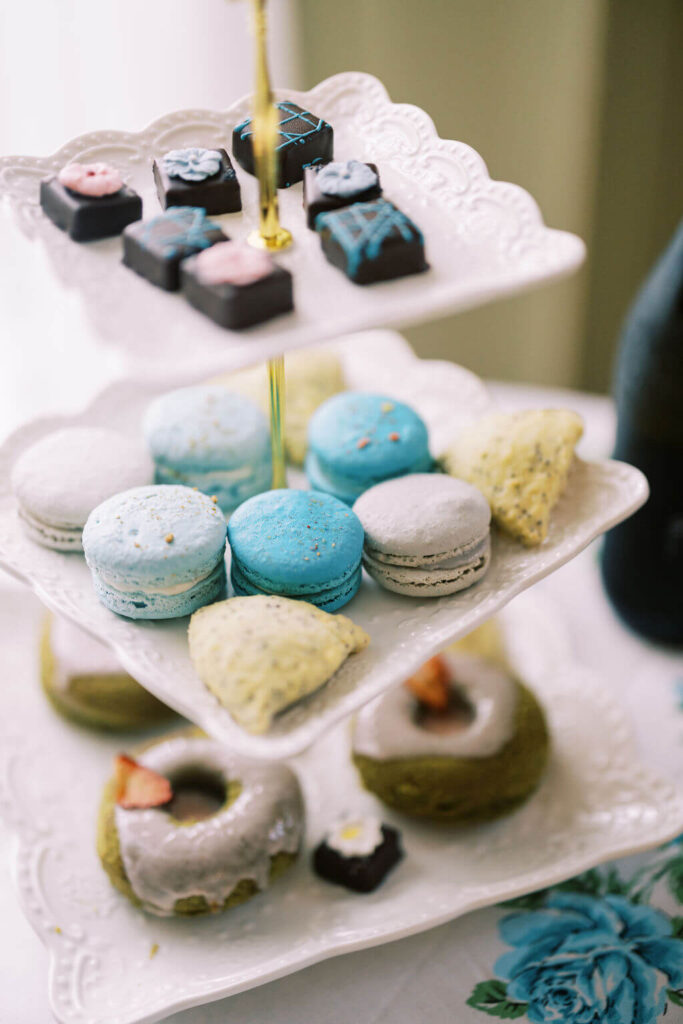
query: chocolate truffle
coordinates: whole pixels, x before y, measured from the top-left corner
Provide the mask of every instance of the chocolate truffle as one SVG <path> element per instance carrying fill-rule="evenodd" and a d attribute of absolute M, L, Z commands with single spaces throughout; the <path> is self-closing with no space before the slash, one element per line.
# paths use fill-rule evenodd
<path fill-rule="evenodd" d="M 313 855 L 313 868 L 320 877 L 332 883 L 341 885 L 355 892 L 368 893 L 377 889 L 390 871 L 403 857 L 399 831 L 372 818 L 344 823 L 329 832 L 324 841 L 317 846 Z"/>
<path fill-rule="evenodd" d="M 81 164 L 75 163 L 64 166 L 58 175 L 43 180 L 40 185 L 40 204 L 47 217 L 76 241 L 89 241 L 117 235 L 130 223 L 142 217 L 142 200 L 136 192 L 124 185 L 122 177 L 116 169 L 104 163 Z"/>
<path fill-rule="evenodd" d="M 376 165 L 363 163 L 355 160 L 335 162 L 307 166 L 304 171 L 304 204 L 309 228 L 314 228 L 317 214 L 337 209 L 359 202 L 365 202 L 380 198 L 382 190 Z"/>
<path fill-rule="evenodd" d="M 288 271 L 277 266 L 267 253 L 240 242 L 226 242 L 184 261 L 181 270 L 182 291 L 190 303 L 221 326 L 232 329 L 245 328 L 264 321 L 293 309 L 292 277 Z"/>
<path fill-rule="evenodd" d="M 185 149 L 172 150 L 153 162 L 153 172 L 159 200 L 162 208 L 181 206 L 201 206 L 208 215 L 215 215 L 236 212 L 242 209 L 240 186 L 229 156 L 224 148 L 215 150 L 194 147 Z"/>
<path fill-rule="evenodd" d="M 227 237 L 217 224 L 207 219 L 204 209 L 195 207 L 175 207 L 152 219 L 129 226 L 123 234 L 124 248 L 123 262 L 133 270 L 154 284 L 168 291 L 176 291 L 180 286 L 179 268 L 183 260 L 219 242 L 227 241 Z"/>
<path fill-rule="evenodd" d="M 425 259 L 423 235 L 416 225 L 391 202 L 381 198 L 371 202 L 359 203 L 326 213 L 317 214 L 315 227 L 320 236 L 323 251 L 327 259 L 357 284 L 366 284 L 392 279 L 424 271 L 429 268 Z"/>
<path fill-rule="evenodd" d="M 278 168 L 278 188 L 286 188 L 302 180 L 306 165 L 320 162 L 327 163 L 333 159 L 333 128 L 321 118 L 290 101 L 283 101 L 276 104 L 279 118 L 279 142 L 277 146 Z M 255 174 L 255 167 L 252 141 L 253 131 L 252 118 L 247 118 L 233 129 L 233 155 L 242 168 L 251 174 Z"/>

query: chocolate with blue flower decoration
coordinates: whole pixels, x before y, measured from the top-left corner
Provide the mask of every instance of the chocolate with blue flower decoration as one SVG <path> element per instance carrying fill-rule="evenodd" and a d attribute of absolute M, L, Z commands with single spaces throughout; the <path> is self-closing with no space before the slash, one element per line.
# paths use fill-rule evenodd
<path fill-rule="evenodd" d="M 203 208 L 208 215 L 216 215 L 241 211 L 242 207 L 240 185 L 226 149 L 208 149 L 197 147 L 173 150 L 153 162 L 153 173 L 159 200 L 163 209 L 179 206 L 194 206 Z"/>
<path fill-rule="evenodd" d="M 228 240 L 218 224 L 208 219 L 204 209 L 196 207 L 175 207 L 157 217 L 131 225 L 123 233 L 124 251 L 123 262 L 134 271 L 164 290 L 175 291 L 180 287 L 180 265 L 183 260 L 219 242 L 224 242 Z"/>
<path fill-rule="evenodd" d="M 333 162 L 326 164 L 311 164 L 304 169 L 304 204 L 309 228 L 315 228 L 315 221 L 319 214 L 344 207 L 359 202 L 365 202 L 380 198 L 382 191 L 378 170 L 375 164 L 351 160 L 343 162 Z"/>

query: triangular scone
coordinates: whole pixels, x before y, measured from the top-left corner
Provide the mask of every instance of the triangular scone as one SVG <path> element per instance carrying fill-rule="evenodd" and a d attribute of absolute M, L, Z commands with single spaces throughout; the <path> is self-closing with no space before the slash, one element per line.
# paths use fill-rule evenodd
<path fill-rule="evenodd" d="M 275 715 L 325 684 L 349 656 L 367 646 L 370 637 L 344 615 L 332 615 L 308 603 L 276 596 L 250 596 L 234 598 L 204 607 L 192 616 L 189 628 L 189 646 L 191 659 L 200 678 L 240 726 L 251 733 L 262 733 L 268 730 Z"/>
<path fill-rule="evenodd" d="M 342 366 L 335 352 L 324 349 L 309 349 L 288 353 L 285 360 L 285 444 L 288 462 L 302 466 L 306 455 L 308 424 L 312 415 L 323 402 L 345 388 Z M 261 364 L 241 371 L 221 375 L 212 379 L 211 383 L 215 383 L 245 395 L 259 404 L 265 412 L 269 413 L 269 384 L 266 364 Z"/>
<path fill-rule="evenodd" d="M 568 410 L 532 410 L 515 413 L 493 414 L 475 422 L 461 433 L 445 455 L 444 460 L 448 472 L 469 482 L 481 490 L 490 503 L 494 520 L 501 528 L 528 546 L 539 545 L 546 538 L 551 512 L 564 489 L 574 453 L 574 448 L 583 432 L 581 417 Z"/>

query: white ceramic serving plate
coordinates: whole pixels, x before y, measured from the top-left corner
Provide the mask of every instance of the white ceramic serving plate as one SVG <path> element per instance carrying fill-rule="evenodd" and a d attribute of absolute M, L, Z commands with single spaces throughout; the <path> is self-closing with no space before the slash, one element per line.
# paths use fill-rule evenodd
<path fill-rule="evenodd" d="M 51 157 L 9 156 L 0 159 L 0 196 L 5 195 L 25 235 L 43 241 L 55 272 L 66 287 L 78 289 L 101 338 L 126 357 L 128 371 L 156 377 L 183 376 L 188 380 L 264 358 L 281 351 L 372 327 L 404 325 L 468 308 L 573 271 L 583 260 L 584 244 L 574 235 L 546 228 L 535 201 L 520 187 L 490 180 L 484 161 L 465 143 L 440 139 L 429 116 L 417 107 L 392 103 L 379 80 L 361 73 L 342 73 L 322 82 L 308 93 L 278 90 L 278 99 L 290 98 L 328 120 L 335 129 L 335 156 L 377 162 L 386 194 L 423 229 L 431 270 L 426 274 L 368 287 L 354 286 L 322 256 L 317 235 L 304 225 L 301 184 L 279 192 L 282 222 L 292 230 L 297 244 L 278 259 L 295 275 L 296 312 L 243 333 L 227 332 L 188 306 L 183 298 L 159 290 L 122 265 L 120 238 L 85 244 L 74 243 L 44 216 L 38 204 L 39 180 L 71 161 L 106 160 L 120 167 L 130 184 L 143 196 L 146 218 L 161 212 L 152 181 L 151 160 L 172 148 L 194 145 L 231 148 L 231 129 L 250 113 L 248 96 L 224 111 L 188 110 L 170 113 L 139 133 L 100 131 L 77 137 Z M 217 218 L 231 237 L 242 238 L 257 224 L 257 187 L 255 179 L 237 167 L 244 202 L 244 212 Z M 21 258 L 20 246 L 14 245 L 14 259 Z"/>
<path fill-rule="evenodd" d="M 196 920 L 155 919 L 137 911 L 111 887 L 94 853 L 94 830 L 98 801 L 114 755 L 122 749 L 134 750 L 135 739 L 109 738 L 69 725 L 56 716 L 43 696 L 37 680 L 40 606 L 26 591 L 0 589 L 0 637 L 4 667 L 0 722 L 0 811 L 17 838 L 14 875 L 25 914 L 50 952 L 49 995 L 55 1017 L 64 1024 L 135 1024 L 155 1021 L 175 1011 L 254 987 L 334 955 L 375 945 L 416 933 L 472 910 L 549 885 L 609 859 L 666 841 L 683 828 L 683 797 L 642 766 L 622 708 L 608 696 L 601 679 L 572 663 L 565 635 L 548 601 L 527 593 L 502 613 L 515 663 L 547 708 L 553 743 L 550 767 L 539 790 L 524 808 L 498 824 L 460 831 L 415 824 L 387 813 L 359 786 L 348 757 L 349 725 L 340 726 L 295 763 L 306 794 L 309 851 L 339 815 L 374 812 L 401 828 L 406 857 L 376 893 L 362 897 L 314 878 L 307 855 L 267 893 L 224 915 Z"/>
<path fill-rule="evenodd" d="M 75 423 L 106 425 L 138 433 L 141 414 L 159 385 L 127 383 L 110 386 L 81 416 L 36 420 L 15 432 L 0 450 L 0 564 L 28 583 L 48 606 L 71 618 L 94 635 L 113 646 L 127 670 L 152 692 L 217 738 L 254 757 L 285 758 L 300 753 L 330 727 L 417 668 L 426 658 L 486 620 L 516 595 L 573 557 L 598 535 L 633 512 L 647 497 L 647 483 L 639 470 L 615 461 L 586 462 L 577 459 L 565 493 L 553 514 L 549 536 L 542 546 L 530 550 L 501 535 L 494 535 L 492 565 L 481 583 L 452 597 L 421 601 L 384 592 L 365 573 L 359 594 L 342 611 L 368 631 L 372 641 L 368 649 L 350 658 L 323 689 L 281 716 L 267 735 L 253 737 L 239 728 L 195 674 L 186 649 L 187 619 L 158 622 L 134 622 L 116 616 L 97 602 L 83 556 L 57 553 L 36 545 L 24 535 L 9 488 L 10 469 L 17 456 L 27 445 L 58 426 Z M 439 454 L 464 421 L 489 409 L 491 401 L 481 381 L 469 371 L 450 363 L 418 360 L 401 336 L 389 331 L 358 335 L 335 344 L 343 358 L 348 387 L 376 391 L 408 401 L 426 418 L 434 454 Z M 293 475 L 292 483 L 304 485 L 302 477 Z"/>

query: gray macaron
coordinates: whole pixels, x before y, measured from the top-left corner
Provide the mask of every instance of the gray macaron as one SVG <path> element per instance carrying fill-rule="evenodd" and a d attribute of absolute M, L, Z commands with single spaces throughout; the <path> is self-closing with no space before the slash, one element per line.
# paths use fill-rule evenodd
<path fill-rule="evenodd" d="M 367 491 L 352 506 L 365 530 L 363 564 L 366 570 L 382 587 L 400 594 L 422 597 L 436 597 L 451 594 L 469 587 L 483 577 L 490 563 L 490 507 L 481 492 L 466 482 L 439 474 L 412 474 L 378 484 Z"/>

